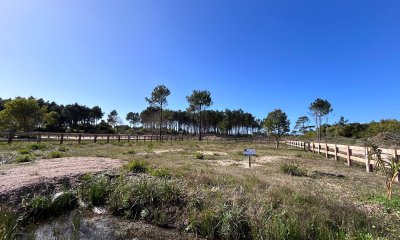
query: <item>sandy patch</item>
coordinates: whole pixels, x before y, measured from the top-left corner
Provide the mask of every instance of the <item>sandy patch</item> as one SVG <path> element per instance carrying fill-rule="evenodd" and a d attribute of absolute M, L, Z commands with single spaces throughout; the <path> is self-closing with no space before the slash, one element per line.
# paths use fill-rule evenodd
<path fill-rule="evenodd" d="M 95 173 L 120 167 L 123 163 L 123 161 L 109 158 L 87 157 L 72 157 L 70 158 L 44 159 L 31 163 L 14 165 L 10 165 L 5 168 L 1 167 L 0 170 L 2 174 L 0 174 L 0 193 L 5 194 L 20 188 L 43 183 L 62 177 L 74 177 L 89 172 Z"/>
<path fill-rule="evenodd" d="M 175 152 L 184 151 L 184 149 L 168 149 L 164 150 L 154 150 L 153 152 L 157 154 L 172 152 Z"/>
<path fill-rule="evenodd" d="M 198 151 L 205 155 L 213 156 L 211 155 L 218 156 L 224 156 L 229 155 L 225 152 L 221 152 L 211 151 Z"/>
<path fill-rule="evenodd" d="M 264 156 L 260 157 L 252 157 L 251 160 L 251 167 L 258 167 L 262 166 L 262 164 L 289 159 L 290 158 L 279 156 Z M 216 164 L 220 166 L 237 166 L 245 168 L 249 168 L 249 162 L 247 156 L 246 159 L 240 160 L 229 160 L 231 159 L 220 160 L 216 161 Z"/>

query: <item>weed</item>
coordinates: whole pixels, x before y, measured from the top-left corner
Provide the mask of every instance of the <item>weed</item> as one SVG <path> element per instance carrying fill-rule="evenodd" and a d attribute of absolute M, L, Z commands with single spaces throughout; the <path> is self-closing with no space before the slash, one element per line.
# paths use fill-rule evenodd
<path fill-rule="evenodd" d="M 18 218 L 16 214 L 11 210 L 5 207 L 0 207 L 0 239 L 4 240 L 11 239 L 15 239 L 16 229 L 17 231 Z"/>
<path fill-rule="evenodd" d="M 66 152 L 68 149 L 64 146 L 60 146 L 59 148 L 58 146 L 58 151 L 62 152 Z"/>
<path fill-rule="evenodd" d="M 144 161 L 140 160 L 131 160 L 133 161 L 129 161 L 125 166 L 125 167 L 129 172 L 138 173 L 145 173 L 149 171 L 148 163 Z"/>
<path fill-rule="evenodd" d="M 42 143 L 32 143 L 34 144 L 30 144 L 28 147 L 29 149 L 34 150 L 43 150 L 47 148 L 46 144 Z"/>
<path fill-rule="evenodd" d="M 30 153 L 30 150 L 28 149 L 20 149 L 17 151 L 21 154 L 25 155 Z"/>
<path fill-rule="evenodd" d="M 151 175 L 157 177 L 167 178 L 171 178 L 172 176 L 172 175 L 168 169 L 164 168 L 158 168 L 156 169 L 152 169 L 150 172 Z"/>
<path fill-rule="evenodd" d="M 90 206 L 99 206 L 105 203 L 108 195 L 109 193 L 109 182 L 108 178 L 104 177 L 101 177 L 94 180 L 91 179 L 85 182 L 80 186 L 79 193 L 80 197 L 85 201 L 89 203 Z"/>
<path fill-rule="evenodd" d="M 400 211 L 400 197 L 398 196 L 392 196 L 392 199 L 388 199 L 386 196 L 382 195 L 372 195 L 371 197 L 370 195 L 367 199 L 368 202 L 377 203 L 383 205 L 386 209 L 390 211 L 394 210 L 396 211 Z"/>
<path fill-rule="evenodd" d="M 280 169 L 282 173 L 294 176 L 307 176 L 307 172 L 306 169 L 303 168 L 298 165 L 299 164 L 288 162 L 286 162 L 280 165 Z"/>
<path fill-rule="evenodd" d="M 136 154 L 136 151 L 134 149 L 130 149 L 123 154 L 126 154 L 132 155 Z"/>
<path fill-rule="evenodd" d="M 199 159 L 204 159 L 205 157 L 205 155 L 201 152 L 196 152 L 195 155 L 196 158 Z"/>
<path fill-rule="evenodd" d="M 31 155 L 24 155 L 20 156 L 16 158 L 16 162 L 19 163 L 29 162 L 33 160 Z"/>
<path fill-rule="evenodd" d="M 58 151 L 52 151 L 54 152 L 50 152 L 50 158 L 61 158 L 62 157 L 62 153 Z"/>

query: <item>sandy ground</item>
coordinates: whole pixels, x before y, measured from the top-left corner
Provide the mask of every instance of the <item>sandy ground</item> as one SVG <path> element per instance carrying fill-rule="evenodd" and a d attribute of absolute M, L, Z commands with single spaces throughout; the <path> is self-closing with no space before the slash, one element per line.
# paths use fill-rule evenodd
<path fill-rule="evenodd" d="M 262 164 L 278 161 L 281 161 L 290 158 L 279 156 L 263 156 L 259 157 L 252 157 L 251 162 L 251 166 L 253 167 L 257 167 L 262 166 Z M 239 166 L 245 168 L 249 168 L 249 162 L 247 157 L 246 159 L 240 160 L 234 160 L 228 159 L 222 160 L 218 160 L 216 163 L 221 166 L 231 166 L 229 165 Z"/>
<path fill-rule="evenodd" d="M 45 159 L 36 161 L 32 163 L 13 165 L 6 165 L 0 166 L 0 194 L 6 194 L 15 190 L 32 185 L 35 185 L 48 182 L 58 178 L 78 176 L 88 172 L 96 173 L 120 167 L 124 163 L 120 160 L 107 158 L 89 157 L 70 157 L 72 158 L 67 158 Z"/>

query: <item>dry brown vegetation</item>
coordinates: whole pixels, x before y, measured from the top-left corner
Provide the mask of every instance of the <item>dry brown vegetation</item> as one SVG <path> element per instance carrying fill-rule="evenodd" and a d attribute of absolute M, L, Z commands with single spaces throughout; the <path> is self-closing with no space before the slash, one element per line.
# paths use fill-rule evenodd
<path fill-rule="evenodd" d="M 378 237 L 397 238 L 400 220 L 399 214 L 400 206 L 388 204 L 380 198 L 385 192 L 385 178 L 378 173 L 366 173 L 364 166 L 348 168 L 343 160 L 338 162 L 295 149 L 285 147 L 278 149 L 271 145 L 251 143 L 196 142 L 124 142 L 107 144 L 103 142 L 86 144 L 67 143 L 61 148 L 63 157 L 98 157 L 144 162 L 149 169 L 149 174 L 168 176 L 178 182 L 182 192 L 183 204 L 177 211 L 182 216 L 174 217 L 174 229 L 192 232 L 198 236 L 219 239 L 294 239 L 298 238 L 321 239 L 371 239 Z M 0 145 L 0 156 L 13 156 L 9 159 L 10 163 L 19 156 L 18 149 L 29 149 L 29 143 L 18 143 L 10 145 Z M 51 152 L 60 150 L 57 144 L 45 143 L 43 149 L 30 151 L 38 163 Z M 283 163 L 301 167 L 305 174 L 301 176 L 293 176 L 282 171 Z M 248 168 L 248 159 L 241 154 L 244 148 L 251 147 L 257 149 L 257 156 L 252 158 L 252 167 Z M 11 168 L 19 168 L 19 164 L 15 165 L 5 164 L 0 167 L 0 172 L 6 176 Z M 198 152 L 204 153 L 204 159 L 195 158 Z M 397 184 L 394 188 L 395 195 L 400 192 Z M 242 222 L 240 226 L 232 225 L 231 222 Z M 148 221 L 157 224 L 153 218 Z"/>

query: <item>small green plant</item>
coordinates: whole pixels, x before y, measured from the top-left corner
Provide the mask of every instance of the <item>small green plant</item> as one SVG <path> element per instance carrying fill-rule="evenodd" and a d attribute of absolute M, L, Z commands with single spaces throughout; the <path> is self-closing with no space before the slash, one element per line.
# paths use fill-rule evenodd
<path fill-rule="evenodd" d="M 195 155 L 196 158 L 199 159 L 204 159 L 205 157 L 205 155 L 201 152 L 196 152 Z"/>
<path fill-rule="evenodd" d="M 281 164 L 280 168 L 281 172 L 288 175 L 297 176 L 307 176 L 307 171 L 303 168 L 298 165 L 298 164 L 290 162 L 286 162 L 282 164 Z"/>
<path fill-rule="evenodd" d="M 149 167 L 147 162 L 140 160 L 132 160 L 127 163 L 126 168 L 129 172 L 138 173 L 145 173 L 149 171 Z"/>
<path fill-rule="evenodd" d="M 66 152 L 68 149 L 64 146 L 60 146 L 59 148 L 58 146 L 58 151 L 62 152 Z"/>
<path fill-rule="evenodd" d="M 62 156 L 61 152 L 57 151 L 54 151 L 50 153 L 50 158 L 61 158 Z"/>
<path fill-rule="evenodd" d="M 73 193 L 68 191 L 60 194 L 52 200 L 50 208 L 51 208 L 52 215 L 58 215 L 67 211 L 74 209 L 77 205 L 77 199 Z"/>
<path fill-rule="evenodd" d="M 85 201 L 89 203 L 90 206 L 98 206 L 103 205 L 106 201 L 107 197 L 109 193 L 109 187 L 110 183 L 107 177 L 101 177 L 94 180 L 89 180 L 84 183 L 80 186 L 79 193 L 80 197 Z"/>
<path fill-rule="evenodd" d="M 50 213 L 51 199 L 49 196 L 35 195 L 34 195 L 32 199 L 28 200 L 24 199 L 23 202 L 24 207 L 26 210 L 28 219 L 37 220 L 43 219 L 43 218 L 47 217 Z"/>
<path fill-rule="evenodd" d="M 123 154 L 133 155 L 137 153 L 136 152 L 134 149 L 130 149 Z"/>
<path fill-rule="evenodd" d="M 30 154 L 30 150 L 28 149 L 19 149 L 18 151 L 19 153 L 24 155 L 29 154 Z"/>
<path fill-rule="evenodd" d="M 393 184 L 398 176 L 400 172 L 400 161 L 399 159 L 394 157 L 390 157 L 387 161 L 382 158 L 382 150 L 369 139 L 367 140 L 366 141 L 366 148 L 367 146 L 369 150 L 368 153 L 368 160 L 370 161 L 375 160 L 375 164 L 377 168 L 383 172 L 386 179 L 385 184 L 386 182 L 386 187 L 387 197 L 389 200 L 392 199 L 393 189 Z"/>
<path fill-rule="evenodd" d="M 17 163 L 22 163 L 29 162 L 33 160 L 31 155 L 24 155 L 17 157 L 16 160 Z"/>
<path fill-rule="evenodd" d="M 15 239 L 15 235 L 16 233 L 18 222 L 18 218 L 16 214 L 11 210 L 5 207 L 0 207 L 0 239 L 3 240 L 11 239 Z"/>
<path fill-rule="evenodd" d="M 34 144 L 30 144 L 28 147 L 29 149 L 34 150 L 43 150 L 47 148 L 46 144 L 42 143 L 32 143 Z"/>
<path fill-rule="evenodd" d="M 171 178 L 172 176 L 172 175 L 168 169 L 164 168 L 158 168 L 156 169 L 152 169 L 151 172 L 150 172 L 152 176 L 166 178 Z"/>

